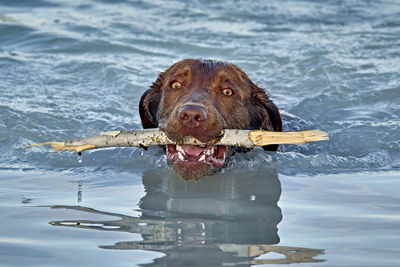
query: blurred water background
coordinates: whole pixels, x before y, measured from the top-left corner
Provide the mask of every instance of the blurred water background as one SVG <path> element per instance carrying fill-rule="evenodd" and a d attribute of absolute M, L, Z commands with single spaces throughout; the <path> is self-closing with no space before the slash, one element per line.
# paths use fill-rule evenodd
<path fill-rule="evenodd" d="M 112 1 L 108 0 L 60 1 L 43 0 L 27 1 L 0 0 L 0 266 L 130 266 L 134 265 L 165 266 L 203 266 L 273 264 L 304 262 L 301 266 L 398 266 L 400 250 L 400 2 L 394 0 L 268 1 L 227 0 L 223 1 Z M 187 57 L 224 60 L 238 65 L 261 87 L 265 89 L 283 112 L 284 130 L 322 129 L 330 133 L 330 141 L 297 146 L 282 146 L 278 153 L 269 153 L 256 149 L 249 153 L 235 155 L 222 173 L 197 181 L 184 182 L 173 175 L 160 149 L 120 148 L 86 152 L 80 157 L 73 153 L 51 151 L 45 147 L 22 149 L 24 145 L 56 140 L 67 140 L 96 135 L 103 131 L 141 128 L 138 110 L 139 97 L 152 83 L 160 72 L 176 61 Z"/>

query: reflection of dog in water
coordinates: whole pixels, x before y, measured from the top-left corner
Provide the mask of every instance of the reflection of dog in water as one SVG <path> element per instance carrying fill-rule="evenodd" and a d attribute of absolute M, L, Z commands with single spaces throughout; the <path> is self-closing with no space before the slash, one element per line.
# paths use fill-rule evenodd
<path fill-rule="evenodd" d="M 176 266 L 187 263 L 192 266 L 200 265 L 250 264 L 309 262 L 319 262 L 324 260 L 312 258 L 323 253 L 323 250 L 294 247 L 273 246 L 279 243 L 279 237 L 277 233 L 277 225 L 282 220 L 281 210 L 277 205 L 281 192 L 280 183 L 276 173 L 270 170 L 265 170 L 263 177 L 256 176 L 261 172 L 250 173 L 241 177 L 231 177 L 227 174 L 220 174 L 217 178 L 203 179 L 196 182 L 188 182 L 174 176 L 166 177 L 154 171 L 146 172 L 143 177 L 143 183 L 147 192 L 140 202 L 142 213 L 140 218 L 105 212 L 83 207 L 73 206 L 53 206 L 53 208 L 73 209 L 91 213 L 117 217 L 121 219 L 106 221 L 80 220 L 67 220 L 50 222 L 56 226 L 68 226 L 106 231 L 121 231 L 141 234 L 144 241 L 120 242 L 115 244 L 99 247 L 107 249 L 136 249 L 158 251 L 167 254 L 163 258 L 155 260 L 155 265 Z M 274 252 L 283 256 L 278 259 L 260 259 L 262 255 L 269 252 Z"/>

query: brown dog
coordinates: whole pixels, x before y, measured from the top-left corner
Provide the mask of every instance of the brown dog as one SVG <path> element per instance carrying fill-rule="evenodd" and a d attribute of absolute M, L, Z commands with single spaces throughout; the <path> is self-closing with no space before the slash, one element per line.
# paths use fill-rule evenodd
<path fill-rule="evenodd" d="M 145 92 L 140 101 L 139 108 L 143 128 L 161 128 L 170 139 L 177 142 L 188 136 L 192 136 L 203 142 L 207 142 L 220 136 L 223 129 L 262 129 L 274 131 L 282 131 L 282 123 L 279 110 L 262 89 L 255 85 L 241 69 L 233 64 L 210 60 L 185 59 L 174 64 L 159 76 L 150 89 Z M 235 148 L 223 146 L 216 146 L 168 145 L 166 149 L 167 158 L 175 171 L 184 179 L 197 178 L 211 174 L 223 166 L 230 155 L 234 152 Z M 263 147 L 267 150 L 276 151 L 278 147 L 277 145 Z"/>

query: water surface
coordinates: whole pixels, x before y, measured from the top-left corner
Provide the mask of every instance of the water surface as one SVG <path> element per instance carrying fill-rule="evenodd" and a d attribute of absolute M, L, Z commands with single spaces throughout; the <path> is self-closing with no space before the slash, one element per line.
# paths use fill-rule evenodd
<path fill-rule="evenodd" d="M 63 266 L 80 265 L 103 266 L 162 265 L 166 266 L 195 265 L 202 266 L 272 264 L 300 262 L 305 266 L 398 266 L 400 251 L 399 233 L 400 141 L 400 4 L 396 1 L 201 1 L 42 1 L 0 1 L 0 207 L 2 226 L 0 230 L 0 266 Z M 221 173 L 198 181 L 185 182 L 172 173 L 161 150 L 153 147 L 147 151 L 133 148 L 108 149 L 86 152 L 80 159 L 75 153 L 50 151 L 47 147 L 20 149 L 25 145 L 54 140 L 65 140 L 96 135 L 103 131 L 141 128 L 137 105 L 140 97 L 161 72 L 174 62 L 187 57 L 219 59 L 237 64 L 260 86 L 268 92 L 283 112 L 284 130 L 322 129 L 329 132 L 330 141 L 298 146 L 282 146 L 277 154 L 256 149 L 249 153 L 235 155 Z"/>

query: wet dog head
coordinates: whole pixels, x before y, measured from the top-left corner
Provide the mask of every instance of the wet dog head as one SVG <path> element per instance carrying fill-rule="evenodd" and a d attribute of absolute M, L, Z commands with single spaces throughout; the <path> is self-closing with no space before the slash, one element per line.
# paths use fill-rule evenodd
<path fill-rule="evenodd" d="M 145 92 L 140 101 L 139 108 L 143 128 L 161 128 L 171 140 L 178 142 L 187 136 L 192 136 L 205 143 L 220 136 L 223 129 L 262 129 L 276 131 L 282 131 L 282 123 L 278 108 L 268 97 L 263 90 L 256 86 L 240 68 L 232 64 L 218 61 L 208 60 L 186 59 L 174 64 L 159 76 L 150 89 Z M 224 146 L 218 146 L 168 145 L 166 149 L 167 158 L 176 172 L 185 179 L 196 178 L 211 174 L 216 170 L 222 167 L 234 149 Z M 278 146 L 268 146 L 263 149 L 276 150 Z"/>

